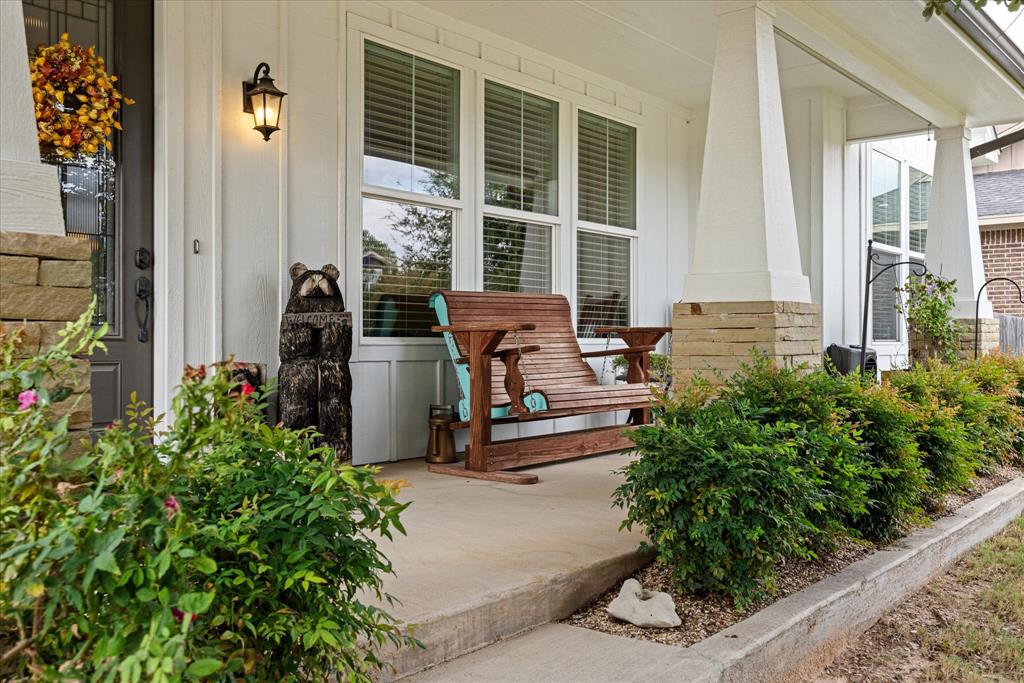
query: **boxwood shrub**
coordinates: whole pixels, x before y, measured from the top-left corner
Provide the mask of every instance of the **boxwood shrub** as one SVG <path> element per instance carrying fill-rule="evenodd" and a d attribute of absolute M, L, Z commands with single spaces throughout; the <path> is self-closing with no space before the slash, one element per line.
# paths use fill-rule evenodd
<path fill-rule="evenodd" d="M 943 364 L 936 361 L 892 376 L 886 385 L 804 368 L 779 368 L 757 355 L 718 388 L 698 377 L 655 408 L 655 422 L 632 431 L 638 456 L 624 467 L 625 482 L 615 491 L 614 502 L 627 511 L 623 527 L 640 526 L 657 549 L 657 560 L 671 566 L 682 588 L 725 592 L 741 607 L 773 588 L 777 563 L 792 558 L 807 558 L 844 535 L 882 543 L 896 537 L 937 507 L 944 494 L 964 488 L 977 473 L 1004 463 L 1019 462 L 1024 433 L 1024 360 L 993 356 L 974 363 Z"/>

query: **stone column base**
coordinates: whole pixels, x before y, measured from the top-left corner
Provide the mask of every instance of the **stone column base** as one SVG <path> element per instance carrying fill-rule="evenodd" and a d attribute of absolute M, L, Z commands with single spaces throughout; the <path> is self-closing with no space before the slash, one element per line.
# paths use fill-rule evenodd
<path fill-rule="evenodd" d="M 978 357 L 997 351 L 999 347 L 999 320 L 995 318 L 982 318 L 978 320 L 980 330 L 978 340 Z M 917 333 L 910 333 L 910 352 L 911 360 L 916 363 L 925 361 L 930 358 L 937 358 L 941 355 L 933 343 L 931 338 Z M 974 318 L 956 319 L 956 321 L 963 329 L 959 339 L 959 346 L 957 350 L 957 358 L 961 360 L 972 360 L 974 356 Z"/>
<path fill-rule="evenodd" d="M 21 328 L 21 341 L 15 353 L 20 357 L 27 357 L 46 350 L 59 340 L 58 331 L 85 312 L 92 298 L 92 271 L 90 242 L 86 238 L 7 231 L 0 231 L 0 331 L 8 335 Z M 74 391 L 69 398 L 53 406 L 56 416 L 69 415 L 68 427 L 73 453 L 77 452 L 80 441 L 92 426 L 92 410 L 89 360 L 79 359 L 73 371 L 61 380 Z"/>
<path fill-rule="evenodd" d="M 757 348 L 778 365 L 797 364 L 821 365 L 822 359 L 820 309 L 817 304 L 767 301 L 752 302 L 676 303 L 673 310 L 672 362 L 673 381 L 677 386 L 697 373 L 714 383 L 720 383 L 719 372 L 725 379 L 735 372 L 741 364 L 749 361 L 752 349 Z"/>

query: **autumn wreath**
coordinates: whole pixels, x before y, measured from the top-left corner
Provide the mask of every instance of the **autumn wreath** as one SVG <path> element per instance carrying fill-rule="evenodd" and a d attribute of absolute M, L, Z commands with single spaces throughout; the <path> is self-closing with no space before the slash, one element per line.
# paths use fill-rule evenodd
<path fill-rule="evenodd" d="M 85 48 L 70 43 L 65 32 L 57 44 L 39 47 L 29 62 L 39 142 L 44 155 L 69 159 L 85 155 L 95 155 L 100 148 L 113 149 L 110 138 L 113 129 L 122 129 L 116 116 L 123 103 L 127 105 L 134 104 L 133 100 L 124 97 L 114 85 L 118 78 L 106 73 L 104 59 L 96 54 L 94 47 Z"/>

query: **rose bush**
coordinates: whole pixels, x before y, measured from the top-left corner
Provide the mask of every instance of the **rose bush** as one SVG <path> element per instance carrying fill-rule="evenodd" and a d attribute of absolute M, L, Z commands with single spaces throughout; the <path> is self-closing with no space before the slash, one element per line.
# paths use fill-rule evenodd
<path fill-rule="evenodd" d="M 403 531 L 395 486 L 375 479 L 375 469 L 337 465 L 330 450 L 313 448 L 309 432 L 270 427 L 261 417 L 267 391 L 234 383 L 230 363 L 188 370 L 173 400 L 173 416 L 162 422 L 133 398 L 124 421 L 109 426 L 81 455 L 69 457 L 66 420 L 53 420 L 48 407 L 58 396 L 57 379 L 75 355 L 97 348 L 102 332 L 90 329 L 91 312 L 69 327 L 58 346 L 34 358 L 15 359 L 16 337 L 3 338 L 0 382 L 0 674 L 3 680 L 179 681 L 183 680 L 322 681 L 335 674 L 347 681 L 367 681 L 378 666 L 380 645 L 412 643 L 392 617 L 362 596 L 368 594 L 386 604 L 380 577 L 392 569 L 373 538 Z"/>

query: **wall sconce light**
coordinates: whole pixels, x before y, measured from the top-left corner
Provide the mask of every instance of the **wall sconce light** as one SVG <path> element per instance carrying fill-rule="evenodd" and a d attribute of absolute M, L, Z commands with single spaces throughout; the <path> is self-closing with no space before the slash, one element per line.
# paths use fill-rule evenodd
<path fill-rule="evenodd" d="M 265 141 L 269 141 L 271 134 L 279 129 L 278 125 L 284 96 L 288 94 L 276 88 L 273 80 L 270 76 L 269 65 L 261 62 L 257 67 L 250 81 L 243 81 L 243 110 L 253 115 L 255 124 L 253 128 L 261 133 Z"/>

